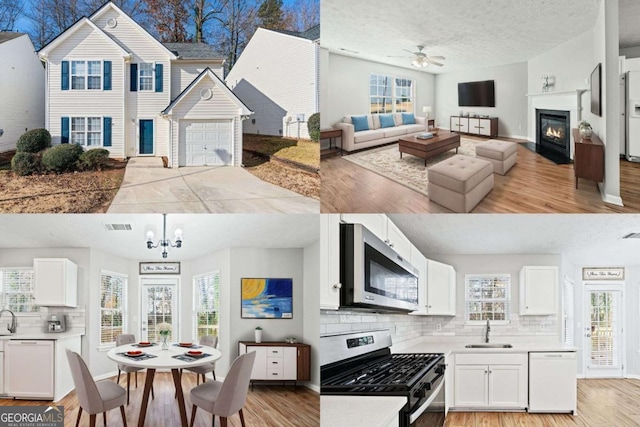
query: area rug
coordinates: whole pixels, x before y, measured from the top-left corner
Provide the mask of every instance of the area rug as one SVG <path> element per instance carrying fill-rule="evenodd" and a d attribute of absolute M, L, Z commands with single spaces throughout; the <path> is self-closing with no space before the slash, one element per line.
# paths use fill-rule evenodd
<path fill-rule="evenodd" d="M 401 160 L 397 144 L 392 145 L 381 147 L 345 156 L 344 159 L 394 181 L 427 196 L 428 196 L 428 168 L 442 161 L 455 155 L 455 150 L 448 151 L 428 160 L 425 168 L 424 159 L 404 153 Z M 475 147 L 485 141 L 461 138 L 461 144 L 457 153 L 475 157 Z"/>

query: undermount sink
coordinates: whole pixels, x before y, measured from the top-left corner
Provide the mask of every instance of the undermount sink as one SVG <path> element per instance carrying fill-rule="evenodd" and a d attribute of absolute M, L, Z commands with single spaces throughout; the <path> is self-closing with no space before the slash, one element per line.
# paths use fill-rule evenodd
<path fill-rule="evenodd" d="M 488 343 L 484 344 L 470 344 L 465 346 L 465 348 L 513 348 L 513 345 L 509 344 L 493 344 Z"/>

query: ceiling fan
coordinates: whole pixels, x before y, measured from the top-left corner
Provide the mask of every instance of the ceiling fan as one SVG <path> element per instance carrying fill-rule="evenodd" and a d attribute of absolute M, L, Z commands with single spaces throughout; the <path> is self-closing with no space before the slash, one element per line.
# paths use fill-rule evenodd
<path fill-rule="evenodd" d="M 403 50 L 412 54 L 413 58 L 412 65 L 419 68 L 423 68 L 429 65 L 433 65 L 441 67 L 445 64 L 437 61 L 442 61 L 446 59 L 445 57 L 441 56 L 431 56 L 423 52 L 425 46 L 417 45 L 418 51 L 412 52 L 408 50 L 404 49 Z M 409 58 L 406 56 L 390 56 L 388 57 L 405 58 Z"/>

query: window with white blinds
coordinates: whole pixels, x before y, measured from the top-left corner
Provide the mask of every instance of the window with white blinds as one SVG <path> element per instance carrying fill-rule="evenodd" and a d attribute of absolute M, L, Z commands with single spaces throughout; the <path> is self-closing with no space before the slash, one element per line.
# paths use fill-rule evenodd
<path fill-rule="evenodd" d="M 123 333 L 125 330 L 126 312 L 125 314 L 126 302 L 126 296 L 128 280 L 128 276 L 123 274 L 103 271 L 101 273 L 100 300 L 100 345 L 105 346 L 114 345 L 116 336 Z"/>
<path fill-rule="evenodd" d="M 220 271 L 215 271 L 193 277 L 194 311 L 194 337 L 199 340 L 203 335 L 218 335 L 219 312 L 220 284 Z"/>
<path fill-rule="evenodd" d="M 510 298 L 511 276 L 508 274 L 469 274 L 465 276 L 465 318 L 468 323 L 483 323 L 489 320 L 496 323 L 509 323 L 510 319 Z"/>
<path fill-rule="evenodd" d="M 574 283 L 569 280 L 565 279 L 563 290 L 563 342 L 567 345 L 574 345 Z"/>
<path fill-rule="evenodd" d="M 16 313 L 24 313 L 37 312 L 38 308 L 35 304 L 35 292 L 34 273 L 33 268 L 27 267 L 25 268 L 4 268 L 0 269 L 0 301 L 2 305 L 1 309 L 8 309 Z"/>

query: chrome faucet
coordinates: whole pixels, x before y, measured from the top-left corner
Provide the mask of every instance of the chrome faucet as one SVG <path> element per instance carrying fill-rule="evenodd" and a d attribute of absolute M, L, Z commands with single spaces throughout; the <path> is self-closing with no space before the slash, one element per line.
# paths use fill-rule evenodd
<path fill-rule="evenodd" d="M 0 311 L 0 318 L 4 312 L 7 312 L 11 314 L 12 318 L 11 324 L 7 324 L 7 327 L 8 331 L 12 334 L 16 333 L 17 327 L 17 322 L 15 314 L 10 310 L 6 309 L 4 309 Z"/>
<path fill-rule="evenodd" d="M 491 330 L 490 324 L 490 320 L 488 318 L 487 320 L 486 332 L 485 339 L 485 343 L 489 343 L 489 334 Z"/>

